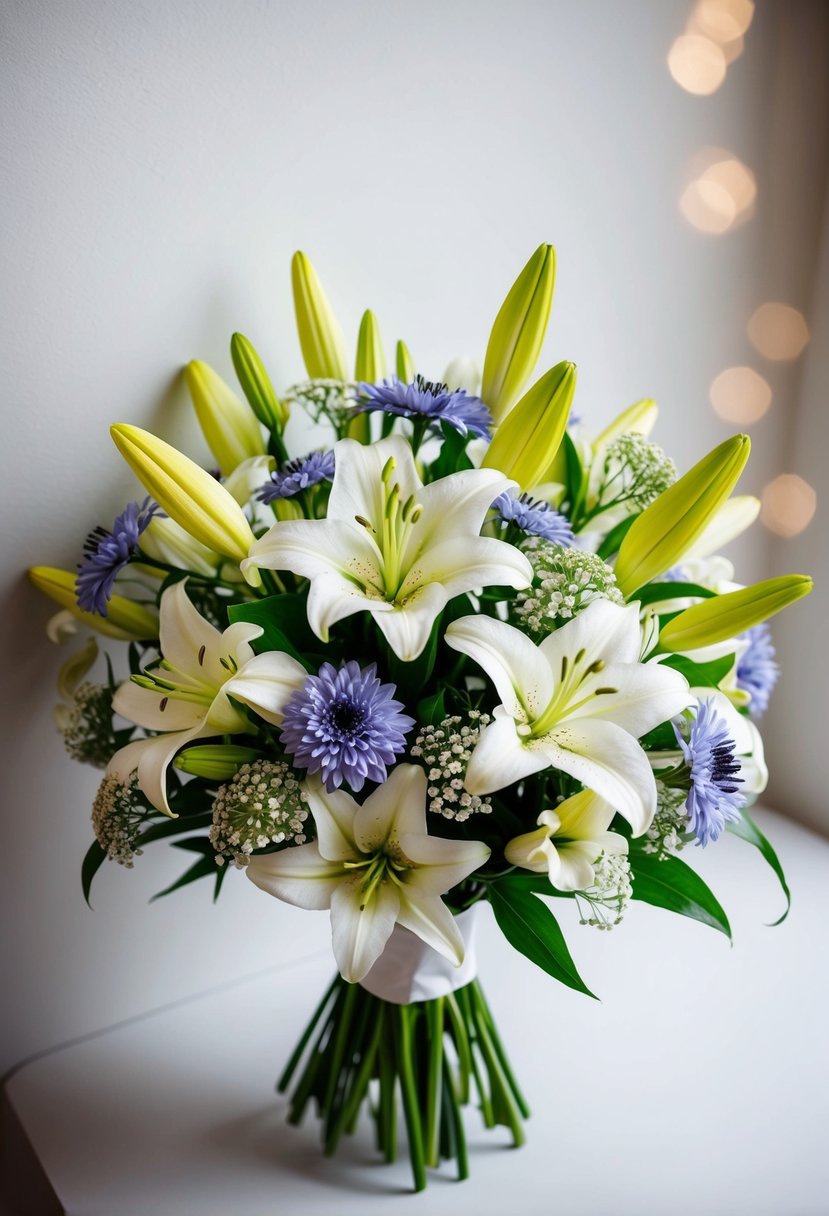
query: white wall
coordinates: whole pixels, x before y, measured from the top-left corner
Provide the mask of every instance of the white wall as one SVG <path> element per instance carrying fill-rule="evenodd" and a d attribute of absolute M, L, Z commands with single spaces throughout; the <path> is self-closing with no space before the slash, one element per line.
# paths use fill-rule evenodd
<path fill-rule="evenodd" d="M 579 411 L 597 425 L 642 394 L 662 402 L 661 439 L 684 467 L 729 431 L 706 406 L 707 385 L 720 369 L 748 358 L 744 321 L 761 300 L 777 296 L 781 234 L 802 272 L 786 290 L 808 293 L 820 143 L 812 79 L 787 99 L 803 153 L 784 176 L 770 157 L 781 19 L 790 36 L 811 44 L 819 9 L 807 3 L 760 11 L 724 87 L 711 98 L 694 98 L 672 83 L 664 58 L 687 13 L 687 3 L 649 0 L 535 3 L 198 0 L 122 2 L 3 0 L 3 136 L 3 557 L 2 561 L 4 804 L 2 833 L 6 1064 L 46 1045 L 325 942 L 325 920 L 292 913 L 232 875 L 218 909 L 199 887 L 147 908 L 146 897 L 176 873 L 174 851 L 146 855 L 131 874 L 110 865 L 98 879 L 93 914 L 83 904 L 77 870 L 89 840 L 88 811 L 97 777 L 67 761 L 50 719 L 59 656 L 42 637 L 49 610 L 20 573 L 33 562 L 72 566 L 85 533 L 138 491 L 106 434 L 110 421 L 136 421 L 204 456 L 177 374 L 184 360 L 201 356 L 229 373 L 228 338 L 237 327 L 254 339 L 280 385 L 302 375 L 291 315 L 288 262 L 297 246 L 310 252 L 351 335 L 365 306 L 376 310 L 388 341 L 404 336 L 421 367 L 438 372 L 455 352 L 480 353 L 499 300 L 528 253 L 543 239 L 559 246 L 559 277 L 545 365 L 566 357 L 580 365 Z M 689 158 L 703 143 L 730 146 L 755 169 L 760 189 L 755 219 L 720 240 L 690 230 L 676 208 Z M 745 488 L 756 490 L 779 468 L 794 374 L 773 378 L 779 401 L 754 433 L 756 450 Z M 764 574 L 770 559 L 762 532 L 741 547 L 746 578 Z M 776 571 L 790 566 L 788 551 L 773 555 Z"/>

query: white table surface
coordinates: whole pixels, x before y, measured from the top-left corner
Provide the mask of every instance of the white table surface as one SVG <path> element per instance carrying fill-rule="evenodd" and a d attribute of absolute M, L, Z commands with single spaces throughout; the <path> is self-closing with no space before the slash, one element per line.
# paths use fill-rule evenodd
<path fill-rule="evenodd" d="M 273 1081 L 333 970 L 327 953 L 201 995 L 51 1052 L 19 1069 L 7 1085 L 7 1097 L 65 1211 L 73 1216 L 386 1215 L 395 1207 L 410 1213 L 512 1213 L 593 1216 L 720 1216 L 815 1216 L 829 1212 L 829 1152 L 826 1143 L 829 1086 L 827 936 L 829 929 L 829 843 L 769 812 L 757 816 L 777 845 L 796 896 L 792 915 L 778 930 L 763 926 L 780 912 L 782 896 L 756 851 L 731 838 L 689 859 L 702 871 L 731 915 L 736 945 L 698 923 L 635 903 L 621 926 L 608 934 L 578 926 L 570 902 L 554 905 L 576 961 L 601 1004 L 562 988 L 509 948 L 486 913 L 481 935 L 481 978 L 533 1110 L 526 1148 L 511 1150 L 505 1129 L 485 1133 L 474 1110 L 467 1115 L 472 1178 L 457 1185 L 448 1166 L 431 1174 L 428 1191 L 412 1196 L 406 1155 L 393 1167 L 378 1163 L 367 1117 L 333 1160 L 320 1156 L 314 1118 L 295 1129 L 284 1125 L 285 1099 L 274 1094 Z"/>

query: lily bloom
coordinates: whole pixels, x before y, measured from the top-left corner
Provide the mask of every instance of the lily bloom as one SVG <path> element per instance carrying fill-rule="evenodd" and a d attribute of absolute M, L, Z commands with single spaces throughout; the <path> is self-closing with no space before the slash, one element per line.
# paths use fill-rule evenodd
<path fill-rule="evenodd" d="M 162 659 L 155 667 L 121 685 L 113 699 L 113 709 L 124 718 L 159 735 L 130 742 L 113 756 L 106 772 L 124 782 L 137 770 L 139 786 L 155 808 L 172 817 L 167 798 L 165 772 L 178 749 L 198 738 L 250 731 L 251 727 L 245 712 L 230 699 L 246 704 L 270 722 L 281 722 L 281 709 L 308 674 L 302 665 L 286 653 L 270 651 L 256 657 L 250 643 L 262 634 L 262 627 L 241 621 L 220 632 L 200 615 L 187 596 L 184 580 L 165 590 L 161 600 L 159 630 Z"/>
<path fill-rule="evenodd" d="M 327 642 L 331 625 L 362 610 L 371 612 L 394 653 L 403 661 L 415 660 L 425 646 L 435 619 L 451 598 L 484 585 L 507 585 L 520 590 L 532 582 L 532 569 L 527 558 L 509 543 L 479 535 L 492 500 L 515 484 L 494 470 L 474 469 L 460 471 L 424 486 L 417 473 L 410 446 L 401 436 L 393 436 L 369 446 L 345 438 L 334 446 L 336 471 L 325 520 L 278 521 L 251 549 L 241 568 L 248 578 L 259 567 L 290 571 L 311 580 L 307 606 L 309 625 L 320 639 Z"/>
<path fill-rule="evenodd" d="M 547 873 L 552 886 L 561 891 L 583 891 L 593 885 L 595 877 L 594 866 L 601 854 L 627 854 L 627 841 L 622 835 L 608 830 L 615 813 L 614 808 L 604 799 L 590 790 L 584 790 L 551 809 L 543 810 L 537 819 L 538 829 L 514 838 L 505 846 L 505 857 L 510 864 L 538 873 Z"/>
<path fill-rule="evenodd" d="M 309 780 L 305 785 L 318 836 L 314 842 L 251 858 L 246 874 L 259 888 L 293 905 L 310 909 L 330 909 L 334 954 L 341 974 L 350 983 L 360 982 L 380 956 L 396 924 L 404 926 L 457 966 L 463 961 L 464 945 L 454 917 L 440 897 L 484 863 L 491 852 L 482 842 L 444 839 L 427 835 L 426 827 L 427 774 L 419 766 L 401 763 L 361 806 L 343 790 L 328 793 L 319 778 Z"/>
<path fill-rule="evenodd" d="M 656 809 L 656 788 L 649 762 L 637 739 L 693 702 L 684 676 L 657 663 L 639 663 L 640 634 L 637 604 L 622 607 L 605 600 L 597 600 L 537 645 L 513 626 L 490 618 L 469 615 L 451 624 L 446 632 L 446 643 L 474 660 L 492 680 L 501 702 L 478 742 L 465 776 L 466 789 L 475 795 L 493 792 L 549 767 L 560 769 L 603 797 L 630 822 L 636 836 L 646 831 Z"/>

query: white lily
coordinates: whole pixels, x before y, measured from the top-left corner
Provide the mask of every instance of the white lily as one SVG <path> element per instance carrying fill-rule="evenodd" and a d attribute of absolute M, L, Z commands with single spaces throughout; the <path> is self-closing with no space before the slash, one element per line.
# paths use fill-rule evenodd
<path fill-rule="evenodd" d="M 260 889 L 301 908 L 331 910 L 333 949 L 340 972 L 349 983 L 360 982 L 381 954 L 396 923 L 404 926 L 458 966 L 463 960 L 463 941 L 452 914 L 440 897 L 484 863 L 490 851 L 482 842 L 451 840 L 428 836 L 426 825 L 427 774 L 418 766 L 401 763 L 361 806 L 343 790 L 327 793 L 320 780 L 310 779 L 305 786 L 317 831 L 317 841 L 251 858 L 246 874 Z"/>
<path fill-rule="evenodd" d="M 584 790 L 551 809 L 543 810 L 537 819 L 538 829 L 514 838 L 505 847 L 505 857 L 510 864 L 538 873 L 547 873 L 552 886 L 561 891 L 583 891 L 593 885 L 595 878 L 594 866 L 601 854 L 626 854 L 628 850 L 627 840 L 619 834 L 608 830 L 615 813 L 614 808 L 603 798 L 590 790 Z"/>
<path fill-rule="evenodd" d="M 121 685 L 112 702 L 116 712 L 131 722 L 160 734 L 131 742 L 112 756 L 107 772 L 125 782 L 137 768 L 139 786 L 155 808 L 172 817 L 167 799 L 166 771 L 175 753 L 184 745 L 200 737 L 238 733 L 250 730 L 250 721 L 230 697 L 249 706 L 269 721 L 280 722 L 282 708 L 296 688 L 300 688 L 308 674 L 299 662 L 284 653 L 270 651 L 256 657 L 250 643 L 262 633 L 261 626 L 239 621 L 221 632 L 201 616 L 186 595 L 184 580 L 165 590 L 160 606 L 160 640 L 161 660 L 152 670 Z"/>
<path fill-rule="evenodd" d="M 492 723 L 483 731 L 468 767 L 465 784 L 471 794 L 490 793 L 552 766 L 566 773 L 608 800 L 630 823 L 636 836 L 646 831 L 656 807 L 655 784 L 647 756 L 637 741 L 640 736 L 678 713 L 692 702 L 686 680 L 678 673 L 657 663 L 639 663 L 640 634 L 637 604 L 623 607 L 598 599 L 537 646 L 515 627 L 490 618 L 469 616 L 451 624 L 445 633 L 448 645 L 472 658 L 489 675 L 501 700 Z"/>
<path fill-rule="evenodd" d="M 288 570 L 311 580 L 307 606 L 309 625 L 320 639 L 327 642 L 331 625 L 362 610 L 371 612 L 394 653 L 403 661 L 415 659 L 425 647 L 433 622 L 450 598 L 484 585 L 505 584 L 521 590 L 532 582 L 532 569 L 526 557 L 510 544 L 478 535 L 493 498 L 515 484 L 494 470 L 466 469 L 424 486 L 417 473 L 409 444 L 400 436 L 393 436 L 369 446 L 345 439 L 335 445 L 336 470 L 325 520 L 278 521 L 252 548 L 242 567 L 247 577 L 257 567 Z"/>

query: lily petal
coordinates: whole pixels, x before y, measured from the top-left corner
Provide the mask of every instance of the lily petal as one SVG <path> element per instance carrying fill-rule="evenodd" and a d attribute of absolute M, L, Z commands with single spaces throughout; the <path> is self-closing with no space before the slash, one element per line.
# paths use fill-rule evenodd
<path fill-rule="evenodd" d="M 373 601 L 368 607 L 374 613 L 376 623 L 391 648 L 400 660 L 407 662 L 418 657 L 427 644 L 436 616 L 446 605 L 448 596 L 445 588 L 438 583 L 432 583 L 417 589 L 400 608 L 384 602 Z"/>
<path fill-rule="evenodd" d="M 292 693 L 303 686 L 308 674 L 303 665 L 291 656 L 278 651 L 268 651 L 250 659 L 223 687 L 223 692 L 246 704 L 265 720 L 276 725 L 281 724 L 284 708 Z"/>
<path fill-rule="evenodd" d="M 402 833 L 399 838 L 400 847 L 407 858 L 414 863 L 414 868 L 406 872 L 402 880 L 408 892 L 414 890 L 429 895 L 440 895 L 446 893 L 485 863 L 490 855 L 490 849 L 481 841 L 450 840 L 418 833 Z"/>
<path fill-rule="evenodd" d="M 352 439 L 344 439 L 335 444 L 334 449 L 337 472 L 332 486 L 327 509 L 327 521 L 344 521 L 352 526 L 357 515 L 367 519 L 376 529 L 382 523 L 384 507 L 382 472 L 389 459 L 394 458 L 395 468 L 391 479 L 400 486 L 400 500 L 404 501 L 413 494 L 420 500 L 422 484 L 416 470 L 410 445 L 401 435 L 393 435 L 374 444 L 364 445 Z"/>
<path fill-rule="evenodd" d="M 380 595 L 384 594 L 384 585 L 379 563 L 379 551 L 365 528 L 353 521 L 331 518 L 323 520 L 298 520 L 277 522 L 252 546 L 249 557 L 240 564 L 246 579 L 251 568 L 285 569 L 310 579 L 334 571 L 358 588 L 374 587 Z"/>
<path fill-rule="evenodd" d="M 364 610 L 377 614 L 391 614 L 395 606 L 385 600 L 364 593 L 350 578 L 335 571 L 330 571 L 319 575 L 311 583 L 307 603 L 307 613 L 309 625 L 314 633 L 323 641 L 328 641 L 330 628 L 341 620 Z"/>
<path fill-rule="evenodd" d="M 440 897 L 423 892 L 407 883 L 400 890 L 400 906 L 397 915 L 397 922 L 414 933 L 435 950 L 448 959 L 456 966 L 460 966 L 464 957 L 464 943 L 454 917 Z"/>
<path fill-rule="evenodd" d="M 632 664 L 638 663 L 641 640 L 638 608 L 634 603 L 623 607 L 604 599 L 596 599 L 567 623 L 566 627 L 549 634 L 539 646 L 554 672 L 560 671 L 562 658 L 567 657 L 570 664 L 578 651 L 585 650 L 591 660 L 607 662 Z"/>
<path fill-rule="evenodd" d="M 473 659 L 490 677 L 505 708 L 515 718 L 525 721 L 539 716 L 550 701 L 554 688 L 553 676 L 549 664 L 539 661 L 539 649 L 519 630 L 503 622 L 484 616 L 466 616 L 450 624 L 446 631 L 445 640 L 449 646 Z M 637 657 L 638 653 L 638 630 L 637 626 Z"/>
<path fill-rule="evenodd" d="M 321 856 L 317 842 L 311 842 L 300 846 L 293 846 L 276 853 L 252 856 L 246 868 L 247 877 L 259 888 L 295 906 L 312 910 L 329 909 L 334 891 L 342 881 L 344 871 L 341 863 L 326 860 Z"/>
<path fill-rule="evenodd" d="M 366 975 L 383 950 L 393 930 L 400 908 L 399 887 L 387 881 L 380 883 L 367 903 L 363 903 L 360 879 L 356 878 L 339 882 L 331 895 L 331 917 L 333 950 L 340 973 L 347 982 L 357 983 Z"/>
<path fill-rule="evenodd" d="M 130 721 L 147 729 L 167 732 L 191 729 L 202 724 L 207 716 L 208 705 L 179 700 L 166 696 L 163 692 L 141 687 L 128 679 L 117 690 L 113 698 L 113 708 L 116 713 Z"/>
<path fill-rule="evenodd" d="M 514 719 L 499 706 L 494 712 L 494 720 L 482 731 L 468 766 L 464 782 L 466 788 L 472 795 L 484 795 L 498 790 L 535 773 L 550 767 L 549 750 L 546 746 L 546 741 L 530 740 L 526 742 L 518 735 Z"/>
<path fill-rule="evenodd" d="M 173 757 L 180 748 L 196 739 L 214 733 L 210 727 L 202 726 L 193 729 L 167 733 L 150 738 L 135 740 L 114 754 L 107 768 L 107 774 L 126 782 L 133 771 L 137 770 L 139 787 L 153 806 L 168 817 L 176 818 L 167 801 L 166 772 Z"/>
<path fill-rule="evenodd" d="M 423 510 L 420 523 L 409 545 L 432 546 L 443 533 L 452 532 L 477 536 L 492 503 L 500 493 L 517 488 L 517 483 L 495 469 L 467 469 L 436 480 L 418 491 L 417 499 Z M 406 565 L 411 564 L 416 555 L 407 551 Z"/>
<path fill-rule="evenodd" d="M 426 772 L 419 765 L 401 764 L 395 767 L 386 781 L 372 793 L 354 815 L 353 835 L 358 848 L 367 854 L 372 854 L 387 844 L 393 848 L 399 844 L 401 834 L 406 833 L 425 836 L 426 830 L 425 806 L 427 786 Z"/>
<path fill-rule="evenodd" d="M 587 678 L 579 689 L 585 703 L 571 709 L 567 719 L 581 719 L 585 717 L 611 720 L 637 738 L 678 714 L 695 702 L 685 678 L 680 673 L 658 663 L 642 664 L 610 664 L 600 672 Z"/>
<path fill-rule="evenodd" d="M 651 823 L 656 807 L 656 789 L 653 774 L 646 754 L 635 739 L 623 729 L 609 721 L 583 718 L 558 725 L 541 742 L 551 765 L 569 774 L 606 799 L 631 825 L 635 836 L 642 835 Z"/>
<path fill-rule="evenodd" d="M 526 556 L 514 546 L 498 539 L 464 535 L 459 535 L 438 543 L 413 560 L 398 597 L 405 600 L 409 590 L 423 584 L 440 583 L 448 599 L 464 592 L 488 585 L 508 585 L 517 589 L 527 588 L 533 580 L 532 568 Z"/>

